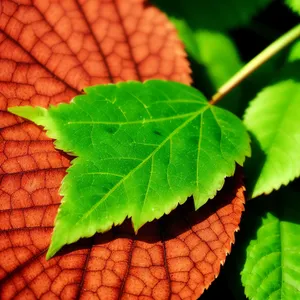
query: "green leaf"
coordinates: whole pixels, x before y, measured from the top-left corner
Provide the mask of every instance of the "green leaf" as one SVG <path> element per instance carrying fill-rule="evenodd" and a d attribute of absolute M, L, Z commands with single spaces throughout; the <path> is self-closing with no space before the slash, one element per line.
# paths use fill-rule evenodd
<path fill-rule="evenodd" d="M 212 96 L 225 82 L 239 70 L 242 68 L 243 64 L 239 56 L 237 48 L 231 38 L 226 34 L 221 32 L 210 30 L 192 30 L 185 21 L 172 18 L 172 20 L 178 31 L 180 37 L 183 41 L 187 52 L 197 65 L 194 65 L 194 70 L 201 79 L 198 84 L 205 93 Z M 240 87 L 236 87 L 227 97 L 225 97 L 219 105 L 224 108 L 228 109 L 233 112 L 237 111 L 240 103 L 241 93 Z"/>
<path fill-rule="evenodd" d="M 251 103 L 244 116 L 244 123 L 253 137 L 254 148 L 253 155 L 246 164 L 246 173 L 249 178 L 249 185 L 252 191 L 252 198 L 264 193 L 267 194 L 292 180 L 300 175 L 300 83 L 299 64 L 291 64 L 285 68 L 278 82 L 264 89 Z"/>
<path fill-rule="evenodd" d="M 298 60 L 300 60 L 300 42 L 298 39 L 292 46 L 289 52 L 288 58 L 288 62 L 294 62 Z"/>
<path fill-rule="evenodd" d="M 236 47 L 233 42 L 227 34 L 221 32 L 204 30 L 193 31 L 182 21 L 175 21 L 176 27 L 178 30 L 181 38 L 185 43 L 186 49 L 191 57 L 200 64 L 206 66 L 208 75 L 211 79 L 214 89 L 216 90 L 241 68 L 243 65 L 241 61 Z"/>
<path fill-rule="evenodd" d="M 197 56 L 192 57 L 200 63 L 200 64 L 204 64 L 207 68 L 208 74 L 212 81 L 213 85 L 216 90 L 223 84 L 243 66 L 239 56 L 238 51 L 236 47 L 231 39 L 227 34 L 215 31 L 199 30 L 194 33 L 194 37 L 198 47 Z"/>
<path fill-rule="evenodd" d="M 53 256 L 63 245 L 72 243 L 82 237 L 89 237 L 98 232 L 105 232 L 114 225 L 122 223 L 126 217 L 131 217 L 135 231 L 147 222 L 168 213 L 178 205 L 184 203 L 189 195 L 193 195 L 196 210 L 217 193 L 222 188 L 225 176 L 233 176 L 236 162 L 242 166 L 246 155 L 250 153 L 248 136 L 241 121 L 228 111 L 209 105 L 202 94 L 193 88 L 179 83 L 154 80 L 145 83 L 132 82 L 97 86 L 85 89 L 86 94 L 74 98 L 70 104 L 62 104 L 48 109 L 37 107 L 15 107 L 8 110 L 45 127 L 48 135 L 56 140 L 56 147 L 77 156 L 70 167 L 61 187 L 61 193 L 64 197 L 56 220 L 54 233 L 47 257 Z"/>
<path fill-rule="evenodd" d="M 300 0 L 285 0 L 285 3 L 295 12 L 299 14 L 300 14 Z"/>
<path fill-rule="evenodd" d="M 250 21 L 252 17 L 269 4 L 272 0 L 248 0 L 244 1 L 220 0 L 203 1 L 187 0 L 184 1 L 180 0 L 152 0 L 152 2 L 165 12 L 170 17 L 186 20 L 189 26 L 193 29 L 199 29 L 199 28 L 211 30 L 226 30 L 231 29 L 237 26 L 245 25 Z"/>
<path fill-rule="evenodd" d="M 256 233 L 246 250 L 246 256 L 244 266 L 241 274 L 246 296 L 250 299 L 274 299 L 283 300 L 300 299 L 300 268 L 299 264 L 300 258 L 300 217 L 299 213 L 300 207 L 300 193 L 292 190 L 289 188 L 284 188 L 270 197 L 269 205 L 261 212 L 259 206 L 263 206 L 261 202 L 255 201 L 254 205 L 259 209 L 252 209 L 252 216 L 247 215 L 248 226 L 256 222 L 260 218 L 260 223 L 256 228 Z M 266 203 L 266 198 L 260 200 Z"/>
<path fill-rule="evenodd" d="M 240 87 L 242 90 L 242 100 L 240 106 L 241 117 L 245 112 L 245 111 L 248 106 L 250 101 L 251 101 L 256 97 L 257 93 L 261 91 L 264 88 L 274 83 L 274 79 L 280 75 L 280 72 L 285 63 L 286 58 L 286 54 L 284 50 L 275 55 L 262 65 L 253 73 L 248 76 L 242 83 L 241 81 Z M 269 75 L 272 74 L 272 76 Z"/>

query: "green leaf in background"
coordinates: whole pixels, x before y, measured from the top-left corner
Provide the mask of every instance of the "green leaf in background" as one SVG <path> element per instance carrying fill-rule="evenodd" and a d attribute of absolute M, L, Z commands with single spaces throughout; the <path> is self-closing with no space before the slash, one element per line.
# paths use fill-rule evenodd
<path fill-rule="evenodd" d="M 288 55 L 287 61 L 290 62 L 297 62 L 295 61 L 300 60 L 300 42 L 299 40 L 295 42 L 291 48 Z"/>
<path fill-rule="evenodd" d="M 177 205 L 185 202 L 188 196 L 193 195 L 196 210 L 217 193 L 222 188 L 225 176 L 233 176 L 236 162 L 242 166 L 246 155 L 250 154 L 249 139 L 241 120 L 226 110 L 209 105 L 202 94 L 193 88 L 179 83 L 153 80 L 145 83 L 132 82 L 97 86 L 85 89 L 86 94 L 74 98 L 70 104 L 61 104 L 48 110 L 38 107 L 15 107 L 8 110 L 45 127 L 49 136 L 57 140 L 56 147 L 77 156 L 73 161 L 63 182 L 61 192 L 64 198 L 56 219 L 54 233 L 47 257 L 53 256 L 63 245 L 72 243 L 83 237 L 89 237 L 98 232 L 105 232 L 115 224 L 121 224 L 126 217 L 131 217 L 135 231 L 147 222 L 160 217 L 174 209 Z"/>
<path fill-rule="evenodd" d="M 277 82 L 264 89 L 251 103 L 244 116 L 244 123 L 252 135 L 254 147 L 253 155 L 246 164 L 246 173 L 249 178 L 249 186 L 252 191 L 252 198 L 264 193 L 268 194 L 273 190 L 278 188 L 282 185 L 286 185 L 292 180 L 300 175 L 300 75 L 298 62 L 289 65 L 282 71 L 281 76 Z"/>
<path fill-rule="evenodd" d="M 199 76 L 208 78 L 209 84 L 202 79 L 199 84 L 204 92 L 211 96 L 232 76 L 239 70 L 242 68 L 243 64 L 241 60 L 237 49 L 234 43 L 228 35 L 224 33 L 211 30 L 191 30 L 185 21 L 172 19 L 178 30 L 180 37 L 184 42 L 187 51 L 190 57 L 203 68 L 203 74 Z M 237 112 L 241 101 L 241 91 L 240 87 L 236 87 L 232 92 L 219 103 L 219 106 L 228 109 L 233 112 Z"/>
<path fill-rule="evenodd" d="M 248 23 L 254 15 L 269 4 L 272 0 L 265 0 L 245 1 L 241 2 L 228 0 L 222 1 L 199 1 L 189 0 L 185 1 L 179 0 L 154 0 L 154 4 L 164 11 L 175 25 L 189 55 L 192 60 L 192 66 L 194 77 L 194 82 L 199 89 L 208 97 L 212 97 L 220 87 L 224 83 L 242 67 L 243 63 L 240 58 L 237 47 L 229 35 L 223 31 Z M 242 91 L 241 87 L 237 87 L 217 105 L 238 114 L 241 114 L 241 103 Z"/>
<path fill-rule="evenodd" d="M 221 0 L 223 1 L 215 0 L 208 1 L 182 0 L 152 0 L 152 3 L 156 5 L 166 13 L 170 17 L 174 17 L 178 19 L 186 20 L 190 28 L 193 29 L 223 30 L 227 30 L 239 26 L 247 24 L 251 19 L 255 15 L 262 9 L 272 2 L 271 0 L 247 0 L 243 1 Z"/>
<path fill-rule="evenodd" d="M 200 64 L 206 66 L 208 75 L 212 82 L 214 89 L 216 90 L 227 80 L 233 75 L 243 66 L 237 49 L 231 38 L 226 34 L 218 31 L 200 30 L 191 30 L 185 22 L 181 20 L 172 19 L 179 33 L 180 37 L 184 42 L 186 49 L 191 57 Z"/>
<path fill-rule="evenodd" d="M 250 101 L 252 101 L 263 88 L 270 85 L 274 82 L 274 78 L 278 77 L 283 66 L 285 65 L 288 52 L 283 51 L 278 53 L 265 63 L 261 66 L 253 73 L 241 83 L 239 87 L 242 89 L 242 93 L 240 106 L 240 110 L 238 116 L 242 117 L 245 111 L 248 106 Z"/>
<path fill-rule="evenodd" d="M 199 30 L 194 33 L 194 38 L 197 45 L 197 54 L 192 57 L 201 64 L 205 65 L 207 69 L 207 72 L 212 82 L 215 89 L 216 90 L 223 84 L 233 75 L 240 69 L 242 68 L 243 64 L 240 59 L 237 49 L 233 42 L 228 35 L 220 32 L 209 31 L 205 30 Z"/>
<path fill-rule="evenodd" d="M 246 218 L 248 222 L 244 225 L 251 227 L 260 218 L 260 223 L 256 228 L 256 234 L 248 246 L 246 252 L 245 263 L 241 274 L 246 296 L 250 299 L 264 300 L 266 299 L 281 300 L 300 299 L 300 268 L 299 264 L 300 258 L 300 212 L 300 193 L 293 190 L 289 187 L 281 190 L 273 194 L 267 199 L 262 198 L 258 201 L 250 203 L 253 209 L 249 209 Z M 257 206 L 261 207 L 265 202 L 269 202 L 267 206 L 261 213 L 261 208 L 256 208 Z M 247 234 L 247 228 L 242 227 L 244 235 Z"/>
<path fill-rule="evenodd" d="M 211 30 L 192 30 L 188 25 L 186 21 L 173 18 L 171 20 L 177 28 L 179 35 L 184 44 L 189 56 L 193 61 L 193 73 L 198 76 L 197 84 L 204 93 L 205 94 L 211 96 L 233 75 L 240 69 L 242 68 L 243 64 L 240 59 L 237 48 L 229 36 L 225 33 Z M 240 87 L 236 87 L 232 92 L 223 99 L 218 105 L 235 113 L 238 111 L 241 101 L 241 91 Z"/>
<path fill-rule="evenodd" d="M 299 14 L 300 14 L 300 0 L 285 0 L 285 3 L 295 12 Z"/>

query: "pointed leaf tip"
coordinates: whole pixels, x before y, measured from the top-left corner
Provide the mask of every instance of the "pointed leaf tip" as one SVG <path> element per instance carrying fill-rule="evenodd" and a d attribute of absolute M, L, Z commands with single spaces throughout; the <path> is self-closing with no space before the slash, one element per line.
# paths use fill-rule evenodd
<path fill-rule="evenodd" d="M 46 109 L 42 107 L 20 106 L 16 106 L 14 107 L 10 107 L 9 106 L 8 111 L 20 117 L 25 118 L 39 125 L 43 125 L 41 124 L 44 123 L 44 119 L 45 117 L 48 113 L 47 109 Z"/>

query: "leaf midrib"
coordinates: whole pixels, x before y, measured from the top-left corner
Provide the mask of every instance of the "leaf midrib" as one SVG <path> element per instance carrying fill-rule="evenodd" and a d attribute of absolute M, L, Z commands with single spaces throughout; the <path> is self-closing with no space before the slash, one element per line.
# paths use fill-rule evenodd
<path fill-rule="evenodd" d="M 149 154 L 146 158 L 119 181 L 102 197 L 102 199 L 93 205 L 76 223 L 76 224 L 84 220 L 104 201 L 123 183 L 142 166 L 161 149 L 170 139 L 188 124 L 198 116 L 203 113 L 212 106 L 208 104 L 207 106 L 200 110 L 192 114 L 193 115 L 182 124 L 173 131 L 158 147 Z"/>
<path fill-rule="evenodd" d="M 159 118 L 153 119 L 145 119 L 133 121 L 125 121 L 121 122 L 113 121 L 70 121 L 66 123 L 69 125 L 79 124 L 82 125 L 125 125 L 140 124 L 151 123 L 162 122 L 170 120 L 180 119 L 197 114 L 200 111 L 196 111 L 198 112 L 195 112 L 184 114 L 168 117 Z"/>
<path fill-rule="evenodd" d="M 281 299 L 283 299 L 283 268 L 284 262 L 283 251 L 284 247 L 283 242 L 283 233 L 282 226 L 282 222 L 279 218 L 279 230 L 280 242 L 281 254 L 280 252 L 281 257 L 280 258 L 281 264 L 280 268 L 281 266 L 281 289 L 280 293 L 281 295 Z"/>

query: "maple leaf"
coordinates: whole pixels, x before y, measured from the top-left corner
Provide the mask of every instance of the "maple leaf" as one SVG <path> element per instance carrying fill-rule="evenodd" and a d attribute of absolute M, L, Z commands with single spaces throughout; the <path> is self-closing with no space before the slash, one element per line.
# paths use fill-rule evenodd
<path fill-rule="evenodd" d="M 89 85 L 133 79 L 138 80 L 157 78 L 179 81 L 187 84 L 191 82 L 189 65 L 186 59 L 186 55 L 173 27 L 159 11 L 142 0 L 98 1 L 61 1 L 57 2 L 44 0 L 28 1 L 0 0 L 0 214 L 1 237 L 0 256 L 1 299 L 40 298 L 58 297 L 62 299 L 80 298 L 85 290 L 87 296 L 96 294 L 95 289 L 108 297 L 122 285 L 124 293 L 135 286 L 140 279 L 135 276 L 134 269 L 130 279 L 121 278 L 122 284 L 117 287 L 112 284 L 121 280 L 112 275 L 111 269 L 126 269 L 131 242 L 130 235 L 125 233 L 108 244 L 115 231 L 96 237 L 102 241 L 103 248 L 93 248 L 94 239 L 88 239 L 70 247 L 63 253 L 47 262 L 45 256 L 53 228 L 53 223 L 61 199 L 58 190 L 70 164 L 70 157 L 54 149 L 52 142 L 39 127 L 7 112 L 8 107 L 19 105 L 47 106 L 69 101 Z M 213 202 L 207 209 L 216 222 L 204 220 L 201 226 L 207 228 L 207 238 L 211 238 L 212 227 L 218 232 L 209 245 L 216 251 L 216 255 L 208 253 L 207 258 L 216 257 L 212 273 L 207 272 L 202 258 L 196 263 L 203 266 L 203 274 L 192 270 L 190 274 L 178 272 L 172 276 L 173 292 L 182 295 L 189 293 L 194 299 L 208 286 L 218 272 L 232 241 L 234 232 L 238 227 L 243 201 L 241 187 L 237 198 L 227 199 L 229 204 L 215 212 Z M 162 261 L 164 251 L 161 242 L 157 242 L 160 247 L 154 247 L 154 255 Z M 165 268 L 163 262 L 160 268 L 152 267 L 152 271 L 159 280 L 159 275 Z M 160 293 L 165 290 L 166 282 L 156 285 L 156 292 Z M 144 258 L 136 251 L 135 259 L 142 262 Z M 99 263 L 93 270 L 92 265 L 97 261 L 106 267 L 100 268 Z M 180 283 L 182 275 L 190 285 Z M 200 240 L 193 233 L 192 240 Z M 109 278 L 109 284 L 101 279 Z M 99 273 L 96 269 L 104 271 Z"/>
<path fill-rule="evenodd" d="M 221 189 L 224 183 L 224 177 L 233 175 L 235 170 L 235 161 L 242 166 L 246 155 L 250 155 L 249 137 L 241 121 L 234 115 L 227 111 L 209 104 L 200 92 L 186 85 L 167 81 L 150 80 L 144 83 L 132 82 L 96 86 L 85 89 L 86 95 L 75 97 L 70 104 L 62 104 L 48 109 L 30 106 L 9 108 L 9 111 L 45 127 L 48 135 L 56 140 L 55 144 L 57 148 L 78 156 L 67 171 L 67 175 L 62 184 L 61 193 L 64 198 L 57 217 L 51 244 L 46 258 L 51 258 L 63 245 L 72 243 L 83 237 L 89 237 L 98 232 L 105 232 L 115 225 L 121 224 L 127 216 L 131 217 L 135 232 L 147 222 L 160 218 L 164 213 L 168 213 L 178 205 L 184 203 L 189 196 L 193 195 L 196 210 Z"/>

